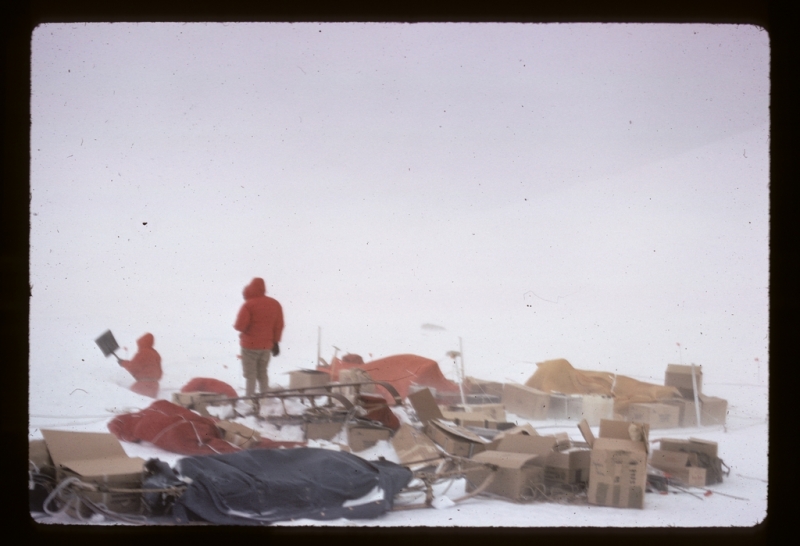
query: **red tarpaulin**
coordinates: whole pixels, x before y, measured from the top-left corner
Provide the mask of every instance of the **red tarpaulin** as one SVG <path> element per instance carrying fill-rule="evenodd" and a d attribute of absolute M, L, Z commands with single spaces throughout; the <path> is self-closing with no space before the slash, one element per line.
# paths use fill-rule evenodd
<path fill-rule="evenodd" d="M 436 361 L 412 354 L 403 354 L 383 358 L 366 363 L 360 363 L 360 358 L 355 355 L 348 355 L 342 359 L 334 358 L 330 367 L 321 367 L 317 369 L 331 373 L 331 381 L 338 381 L 339 371 L 354 368 L 358 368 L 364 371 L 375 381 L 385 381 L 393 385 L 403 399 L 408 396 L 411 385 L 431 388 L 443 392 L 458 392 L 459 388 L 456 383 L 445 378 Z M 379 388 L 378 390 L 391 404 L 393 400 L 387 392 Z"/>
<path fill-rule="evenodd" d="M 236 452 L 242 449 L 222 439 L 222 435 L 213 420 L 199 415 L 190 410 L 164 400 L 157 400 L 147 408 L 139 412 L 119 415 L 107 424 L 109 431 L 122 441 L 133 442 L 147 441 L 167 451 L 187 455 L 201 455 Z M 277 442 L 263 438 L 254 448 L 296 447 L 304 444 L 296 442 Z"/>
<path fill-rule="evenodd" d="M 208 392 L 221 394 L 231 398 L 235 398 L 239 396 L 232 386 L 222 381 L 212 378 L 198 377 L 192 379 L 185 385 L 181 388 L 180 392 L 184 393 L 193 392 Z"/>

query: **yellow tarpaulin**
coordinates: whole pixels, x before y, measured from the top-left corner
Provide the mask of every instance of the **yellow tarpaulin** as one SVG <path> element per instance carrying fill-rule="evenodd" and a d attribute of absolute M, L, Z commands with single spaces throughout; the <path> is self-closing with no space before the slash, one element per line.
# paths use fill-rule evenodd
<path fill-rule="evenodd" d="M 681 397 L 679 392 L 676 388 L 639 381 L 629 377 L 606 372 L 582 370 L 575 369 L 566 359 L 556 359 L 537 363 L 537 370 L 524 384 L 545 392 L 556 392 L 566 394 L 598 394 L 614 397 L 614 412 L 623 414 L 631 403 L 640 403 L 657 402 L 661 400 Z"/>

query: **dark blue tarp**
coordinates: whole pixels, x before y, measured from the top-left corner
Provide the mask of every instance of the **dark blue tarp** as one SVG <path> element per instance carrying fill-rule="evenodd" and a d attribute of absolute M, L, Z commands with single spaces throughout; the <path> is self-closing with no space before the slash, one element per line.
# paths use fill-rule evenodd
<path fill-rule="evenodd" d="M 183 458 L 176 463 L 175 469 L 182 479 L 189 478 L 192 482 L 174 504 L 173 513 L 178 522 L 205 521 L 217 524 L 263 524 L 304 518 L 320 520 L 374 518 L 392 509 L 394 496 L 408 484 L 412 476 L 408 469 L 389 461 L 367 461 L 349 453 L 312 448 L 249 450 L 227 454 Z M 354 502 L 373 492 L 377 487 L 382 494 L 364 502 Z"/>

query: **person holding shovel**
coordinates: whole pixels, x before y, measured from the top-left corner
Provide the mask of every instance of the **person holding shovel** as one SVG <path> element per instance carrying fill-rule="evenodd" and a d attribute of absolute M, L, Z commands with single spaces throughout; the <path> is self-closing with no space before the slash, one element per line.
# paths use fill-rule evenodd
<path fill-rule="evenodd" d="M 146 333 L 137 340 L 137 352 L 131 360 L 119 360 L 119 365 L 126 369 L 137 381 L 129 388 L 134 392 L 153 398 L 157 397 L 159 389 L 159 381 L 162 377 L 161 358 L 158 352 L 153 348 L 154 342 L 154 337 L 151 333 Z"/>
<path fill-rule="evenodd" d="M 284 326 L 282 307 L 278 301 L 266 295 L 266 286 L 263 278 L 255 278 L 242 290 L 245 302 L 239 310 L 234 327 L 240 334 L 241 357 L 246 386 L 246 396 L 254 396 L 257 380 L 260 393 L 267 392 L 269 384 L 267 370 L 271 356 L 279 356 L 279 344 Z"/>

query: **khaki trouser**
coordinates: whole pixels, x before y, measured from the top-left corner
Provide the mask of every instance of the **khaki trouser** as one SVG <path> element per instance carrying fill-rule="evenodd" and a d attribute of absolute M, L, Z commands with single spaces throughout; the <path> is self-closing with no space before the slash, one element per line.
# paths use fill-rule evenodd
<path fill-rule="evenodd" d="M 271 355 L 271 350 L 252 350 L 241 347 L 241 357 L 243 369 L 243 374 L 246 380 L 246 396 L 251 396 L 255 394 L 256 381 L 258 381 L 259 391 L 263 393 L 267 392 L 269 383 L 268 380 L 267 370 Z"/>

